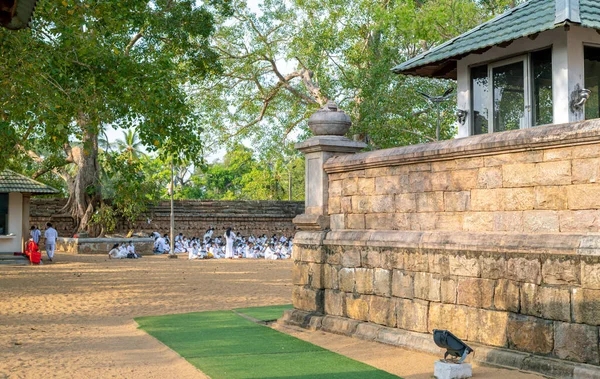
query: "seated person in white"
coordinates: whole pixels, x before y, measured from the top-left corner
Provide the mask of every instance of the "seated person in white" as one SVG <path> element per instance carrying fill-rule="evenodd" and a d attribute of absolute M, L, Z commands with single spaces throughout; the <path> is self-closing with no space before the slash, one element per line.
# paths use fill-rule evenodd
<path fill-rule="evenodd" d="M 154 254 L 164 254 L 167 250 L 168 252 L 168 247 L 167 247 L 165 239 L 163 237 L 159 237 L 155 239 L 154 248 Z"/>
<path fill-rule="evenodd" d="M 175 254 L 183 253 L 187 252 L 186 251 L 183 246 L 183 244 L 181 240 L 179 240 L 175 242 L 174 251 Z"/>
<path fill-rule="evenodd" d="M 191 247 L 187 249 L 188 253 L 188 259 L 193 260 L 191 259 L 196 259 L 200 258 L 200 253 L 198 247 L 196 243 L 194 243 Z"/>
<path fill-rule="evenodd" d="M 278 257 L 274 249 L 272 244 L 271 244 L 265 249 L 264 254 L 265 259 L 270 260 L 274 260 L 278 259 Z"/>
<path fill-rule="evenodd" d="M 119 244 L 114 244 L 112 248 L 109 252 L 108 255 L 109 259 L 122 259 L 127 257 L 126 249 L 124 253 L 123 250 L 119 249 Z"/>

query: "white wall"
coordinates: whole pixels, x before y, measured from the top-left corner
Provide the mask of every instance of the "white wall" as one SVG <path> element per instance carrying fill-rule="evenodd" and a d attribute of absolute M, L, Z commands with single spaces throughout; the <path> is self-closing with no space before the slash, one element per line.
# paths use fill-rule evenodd
<path fill-rule="evenodd" d="M 458 86 L 457 107 L 469 111 L 469 115 L 464 125 L 459 125 L 458 137 L 467 137 L 471 132 L 470 71 L 470 67 L 505 59 L 552 46 L 553 50 L 552 58 L 553 68 L 553 100 L 554 104 L 553 117 L 555 124 L 566 123 L 581 120 L 585 117 L 582 112 L 575 114 L 571 112 L 569 106 L 571 93 L 578 84 L 583 88 L 584 80 L 583 48 L 584 44 L 600 44 L 600 35 L 593 29 L 572 26 L 568 32 L 562 27 L 540 33 L 535 39 L 525 37 L 514 41 L 506 48 L 494 47 L 482 54 L 471 54 L 457 62 L 457 81 Z"/>
<path fill-rule="evenodd" d="M 0 253 L 7 253 L 22 252 L 23 224 L 23 213 L 22 215 L 23 207 L 23 197 L 21 193 L 10 193 L 9 198 L 8 233 L 13 233 L 15 236 L 0 236 Z"/>

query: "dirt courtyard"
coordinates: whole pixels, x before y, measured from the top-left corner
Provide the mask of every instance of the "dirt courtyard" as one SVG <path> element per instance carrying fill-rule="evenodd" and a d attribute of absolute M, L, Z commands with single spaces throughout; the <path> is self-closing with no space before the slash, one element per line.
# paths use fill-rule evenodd
<path fill-rule="evenodd" d="M 39 266 L 0 266 L 0 378 L 206 378 L 203 374 L 168 348 L 137 328 L 133 317 L 291 303 L 291 261 L 239 260 L 189 261 L 185 259 L 167 259 L 163 256 L 148 257 L 138 260 L 109 260 L 103 256 L 74 256 L 57 254 L 56 263 Z M 428 378 L 431 374 L 424 375 L 437 357 L 341 336 L 326 336 L 321 332 L 296 332 L 289 330 L 291 334 L 373 365 L 410 378 Z M 478 377 L 529 378 L 534 376 L 505 370 L 482 368 Z M 406 371 L 407 361 L 416 364 L 412 373 Z M 397 359 L 403 356 L 408 360 L 403 363 Z"/>

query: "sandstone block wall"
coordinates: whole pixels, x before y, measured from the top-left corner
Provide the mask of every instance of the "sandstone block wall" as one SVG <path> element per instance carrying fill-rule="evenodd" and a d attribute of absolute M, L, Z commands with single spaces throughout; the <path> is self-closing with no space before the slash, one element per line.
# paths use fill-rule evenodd
<path fill-rule="evenodd" d="M 329 178 L 328 207 L 330 228 L 318 232 L 304 231 L 297 233 L 294 246 L 293 303 L 297 311 L 321 315 L 324 329 L 347 334 L 350 327 L 374 336 L 385 327 L 425 336 L 434 329 L 448 329 L 464 340 L 491 349 L 501 349 L 521 357 L 516 367 L 541 372 L 550 377 L 571 377 L 582 370 L 600 376 L 600 120 L 529 129 L 330 158 L 323 167 Z"/>
<path fill-rule="evenodd" d="M 175 222 L 176 232 L 191 236 L 202 237 L 209 227 L 215 227 L 217 233 L 222 233 L 229 226 L 233 227 L 235 231 L 247 235 L 251 234 L 260 235 L 284 234 L 288 236 L 293 235 L 296 230 L 291 220 L 297 215 L 304 212 L 304 204 L 297 202 L 275 201 L 175 201 Z M 74 223 L 72 217 L 60 213 L 67 199 L 32 199 L 31 208 L 30 225 L 38 225 L 41 229 L 49 220 L 53 223 L 60 236 L 71 236 L 74 228 Z M 148 233 L 155 231 L 168 234 L 170 226 L 170 202 L 162 202 L 152 207 L 132 225 L 123 220 L 118 221 L 114 234 L 126 234 L 132 229 L 136 232 Z"/>

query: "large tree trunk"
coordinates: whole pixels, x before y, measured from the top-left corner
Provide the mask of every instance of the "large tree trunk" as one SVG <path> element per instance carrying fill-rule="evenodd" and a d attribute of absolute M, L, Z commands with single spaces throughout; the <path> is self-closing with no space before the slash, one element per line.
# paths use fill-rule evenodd
<path fill-rule="evenodd" d="M 84 131 L 82 141 L 82 146 L 78 147 L 68 148 L 67 154 L 71 155 L 73 162 L 77 167 L 77 171 L 72 183 L 69 183 L 69 190 L 70 196 L 68 201 L 63 210 L 64 213 L 70 213 L 74 219 L 76 227 L 74 233 L 85 231 L 91 231 L 89 225 L 90 220 L 101 198 L 99 179 L 98 146 L 98 134 L 96 128 L 87 125 L 87 116 L 80 116 L 78 122 Z"/>

